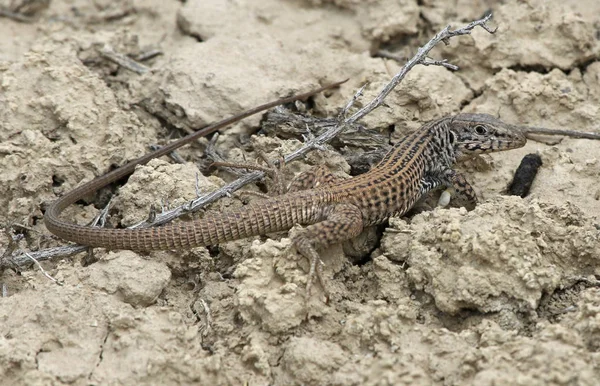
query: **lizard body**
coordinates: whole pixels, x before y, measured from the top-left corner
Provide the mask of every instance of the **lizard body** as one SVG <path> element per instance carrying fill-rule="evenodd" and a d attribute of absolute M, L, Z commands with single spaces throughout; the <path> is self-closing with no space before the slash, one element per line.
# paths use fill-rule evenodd
<path fill-rule="evenodd" d="M 77 188 L 53 204 L 45 214 L 46 227 L 53 233 L 65 239 L 89 246 L 143 251 L 166 249 L 183 249 L 199 246 L 213 245 L 232 240 L 287 230 L 299 223 L 307 227 L 293 239 L 296 249 L 311 261 L 307 292 L 310 287 L 311 277 L 316 273 L 320 280 L 320 260 L 316 248 L 347 240 L 356 236 L 367 226 L 378 224 L 390 217 L 403 215 L 426 193 L 440 186 L 453 187 L 457 193 L 471 201 L 476 201 L 476 195 L 464 176 L 451 168 L 458 158 L 465 155 L 507 150 L 524 146 L 527 140 L 518 128 L 485 114 L 461 114 L 426 123 L 422 128 L 398 142 L 376 166 L 368 172 L 350 179 L 339 180 L 324 172 L 301 183 L 314 188 L 292 192 L 272 198 L 251 203 L 243 207 L 219 213 L 208 213 L 201 219 L 189 222 L 174 223 L 159 227 L 136 229 L 110 229 L 82 226 L 66 222 L 59 218 L 60 212 L 73 202 L 111 182 L 117 178 L 94 180 Z"/>

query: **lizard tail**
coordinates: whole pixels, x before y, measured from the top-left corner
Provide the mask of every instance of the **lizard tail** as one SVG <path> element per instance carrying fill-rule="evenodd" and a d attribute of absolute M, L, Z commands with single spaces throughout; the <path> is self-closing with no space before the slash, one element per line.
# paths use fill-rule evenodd
<path fill-rule="evenodd" d="M 281 231 L 288 230 L 295 224 L 309 224 L 317 221 L 323 216 L 317 205 L 310 204 L 300 195 L 283 196 L 257 202 L 235 209 L 219 213 L 209 212 L 204 218 L 188 222 L 173 223 L 158 227 L 130 229 L 117 229 L 95 228 L 74 224 L 60 220 L 56 214 L 47 217 L 46 225 L 51 232 L 64 239 L 80 244 L 111 249 L 124 249 L 140 251 L 176 249 L 187 249 L 199 246 L 215 245 L 223 242 Z"/>

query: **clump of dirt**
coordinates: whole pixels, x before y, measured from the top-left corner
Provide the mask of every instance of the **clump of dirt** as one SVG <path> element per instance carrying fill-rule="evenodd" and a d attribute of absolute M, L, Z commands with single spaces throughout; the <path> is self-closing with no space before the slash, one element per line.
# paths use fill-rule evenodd
<path fill-rule="evenodd" d="M 215 247 L 179 252 L 94 251 L 95 263 L 83 268 L 84 254 L 41 262 L 41 267 L 60 284 L 48 279 L 37 266 L 3 270 L 0 279 L 0 378 L 6 384 L 247 384 L 251 385 L 500 384 L 595 384 L 600 374 L 597 357 L 600 328 L 598 266 L 600 255 L 600 153 L 597 141 L 542 137 L 520 149 L 478 157 L 457 165 L 477 191 L 480 203 L 472 212 L 459 208 L 425 210 L 403 219 L 391 219 L 379 243 L 370 235 L 359 257 L 349 255 L 347 246 L 335 245 L 321 252 L 330 299 L 326 303 L 323 288 L 315 284 L 310 298 L 303 297 L 309 263 L 293 249 L 289 236 L 299 231 L 235 241 Z M 598 132 L 600 96 L 600 10 L 596 1 L 565 2 L 540 0 L 495 2 L 375 1 L 311 0 L 243 2 L 189 0 L 185 2 L 139 1 L 0 1 L 1 10 L 26 13 L 26 19 L 1 18 L 0 43 L 0 217 L 22 250 L 36 250 L 65 244 L 49 236 L 41 220 L 47 203 L 80 184 L 195 128 L 273 99 L 349 77 L 349 82 L 295 107 L 319 115 L 336 116 L 361 85 L 369 82 L 358 108 L 377 93 L 404 63 L 378 57 L 383 49 L 407 58 L 445 25 L 459 26 L 493 9 L 498 30 L 493 36 L 480 29 L 431 52 L 435 59 L 446 58 L 461 68 L 456 72 L 434 66 L 414 68 L 381 107 L 360 122 L 393 142 L 430 120 L 459 111 L 489 113 L 511 123 Z M 172 156 L 185 164 L 157 160 L 137 169 L 112 203 L 109 223 L 124 227 L 146 219 L 151 208 L 175 206 L 234 178 L 232 172 L 220 171 L 207 178 L 207 139 L 203 139 Z M 301 146 L 300 140 L 262 136 L 260 115 L 223 130 L 215 149 L 232 161 L 254 163 L 262 152 L 273 160 Z M 527 199 L 503 196 L 519 162 L 527 153 L 538 153 L 544 161 Z M 344 158 L 328 147 L 287 166 L 282 175 L 287 179 L 313 165 L 326 165 L 342 178 L 351 170 Z M 137 59 L 157 48 L 163 53 L 142 61 L 150 70 L 142 75 L 125 70 L 101 55 L 106 46 Z M 105 192 L 70 207 L 63 216 L 87 224 L 107 201 Z M 234 195 L 209 206 L 216 211 L 243 204 L 272 185 L 268 182 L 249 187 L 253 194 Z M 9 246 L 8 233 L 0 238 L 2 248 Z"/>
<path fill-rule="evenodd" d="M 472 211 L 467 213 L 464 209 L 436 210 L 419 214 L 412 219 L 410 227 L 400 219 L 398 233 L 393 225 L 382 240 L 382 252 L 392 260 L 408 263 L 409 267 L 406 271 L 411 286 L 432 296 L 438 309 L 446 313 L 455 314 L 464 309 L 475 310 L 482 313 L 492 313 L 508 309 L 513 311 L 528 312 L 536 310 L 543 295 L 571 285 L 577 278 L 598 275 L 598 259 L 600 255 L 600 243 L 598 239 L 598 231 L 593 224 L 578 208 L 571 204 L 565 204 L 559 207 L 516 197 L 497 197 L 479 205 Z"/>

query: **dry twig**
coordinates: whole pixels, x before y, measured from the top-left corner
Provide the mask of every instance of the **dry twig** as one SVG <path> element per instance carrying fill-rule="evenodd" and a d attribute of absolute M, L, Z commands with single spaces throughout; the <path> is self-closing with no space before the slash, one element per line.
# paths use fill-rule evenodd
<path fill-rule="evenodd" d="M 7 9 L 0 8 L 0 17 L 5 17 L 21 23 L 33 23 L 35 20 L 35 18 L 21 14 L 21 13 L 11 11 Z"/>
<path fill-rule="evenodd" d="M 150 60 L 151 59 L 157 56 L 162 55 L 164 55 L 162 51 L 158 49 L 151 49 L 143 52 L 138 55 L 137 54 L 136 60 L 141 62 L 142 61 Z"/>
<path fill-rule="evenodd" d="M 566 137 L 585 139 L 600 140 L 600 133 L 594 133 L 577 131 L 571 130 L 555 129 L 551 129 L 539 127 L 527 127 L 523 129 L 523 131 L 528 139 L 534 139 L 536 138 L 531 138 L 530 134 L 539 135 L 553 135 L 568 136 Z"/>
<path fill-rule="evenodd" d="M 61 286 L 65 284 L 61 281 L 56 279 L 49 274 L 45 270 L 39 262 L 38 260 L 31 256 L 31 254 L 27 252 L 23 252 L 24 255 L 28 257 L 31 261 L 37 265 L 39 269 L 42 273 L 45 276 L 56 284 Z"/>
<path fill-rule="evenodd" d="M 140 63 L 139 63 L 125 55 L 115 52 L 110 46 L 106 45 L 100 50 L 100 54 L 107 59 L 131 71 L 141 75 L 151 70 L 148 67 Z"/>

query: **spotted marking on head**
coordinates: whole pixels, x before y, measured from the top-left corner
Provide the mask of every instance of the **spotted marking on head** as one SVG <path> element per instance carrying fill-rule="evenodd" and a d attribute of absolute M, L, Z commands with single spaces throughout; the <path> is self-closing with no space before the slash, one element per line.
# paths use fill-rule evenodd
<path fill-rule="evenodd" d="M 513 149 L 521 147 L 525 145 L 526 139 L 524 135 L 516 126 L 505 123 L 487 114 L 459 114 L 452 118 L 449 124 L 449 128 L 451 133 L 450 140 L 453 144 L 458 154 L 483 153 L 494 151 L 499 151 Z"/>

